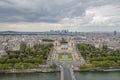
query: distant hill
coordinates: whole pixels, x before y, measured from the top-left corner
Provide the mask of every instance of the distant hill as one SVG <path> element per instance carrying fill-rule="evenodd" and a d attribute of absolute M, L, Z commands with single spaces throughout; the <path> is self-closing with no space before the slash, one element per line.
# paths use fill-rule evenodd
<path fill-rule="evenodd" d="M 65 34 L 69 35 L 78 34 L 83 34 L 81 33 L 86 34 L 94 34 L 92 33 L 99 34 L 113 34 L 113 32 L 66 32 L 68 33 L 60 32 L 48 32 L 50 31 L 46 32 L 24 32 L 10 31 L 2 31 L 1 30 L 0 35 L 42 35 L 46 34 L 59 35 L 67 35 Z M 120 34 L 120 32 L 117 32 L 117 34 Z"/>
<path fill-rule="evenodd" d="M 11 31 L 2 31 L 1 30 L 0 35 L 23 35 L 21 34 L 26 35 L 33 35 L 42 34 L 46 34 L 46 32 L 23 32 Z"/>
<path fill-rule="evenodd" d="M 22 34 L 22 32 L 10 31 L 1 31 L 0 34 Z"/>

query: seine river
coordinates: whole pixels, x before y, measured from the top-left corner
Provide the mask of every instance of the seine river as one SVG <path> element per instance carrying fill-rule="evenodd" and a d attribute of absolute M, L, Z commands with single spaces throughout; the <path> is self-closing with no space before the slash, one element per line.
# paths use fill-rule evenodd
<path fill-rule="evenodd" d="M 0 73 L 0 80 L 60 80 L 60 73 L 56 72 L 57 73 L 26 73 L 12 74 L 6 74 Z M 75 72 L 76 80 L 120 80 L 120 72 Z"/>
<path fill-rule="evenodd" d="M 77 72 L 75 73 L 76 79 L 77 80 L 120 80 L 120 72 Z"/>

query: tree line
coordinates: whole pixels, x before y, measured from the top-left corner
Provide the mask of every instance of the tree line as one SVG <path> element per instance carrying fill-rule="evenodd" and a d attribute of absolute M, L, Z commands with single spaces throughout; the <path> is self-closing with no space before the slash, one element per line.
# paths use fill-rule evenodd
<path fill-rule="evenodd" d="M 120 67 L 120 50 L 116 49 L 117 50 L 111 49 L 109 49 L 108 46 L 104 45 L 100 48 L 96 48 L 96 47 L 90 44 L 80 43 L 82 44 L 78 44 L 77 47 L 83 57 L 86 61 L 88 63 L 92 64 L 93 66 L 91 67 Z M 87 65 L 82 65 L 85 66 Z M 88 64 L 87 66 L 89 66 Z"/>
<path fill-rule="evenodd" d="M 20 47 L 20 50 L 18 51 L 6 51 L 8 55 L 4 55 L 4 56 L 0 58 L 0 69 L 14 69 L 12 68 L 18 69 L 22 69 L 35 68 L 39 67 L 39 64 L 45 64 L 47 60 L 47 58 L 51 49 L 52 46 L 53 48 L 53 45 L 51 44 L 38 44 L 31 48 L 27 47 L 25 43 L 22 43 Z"/>

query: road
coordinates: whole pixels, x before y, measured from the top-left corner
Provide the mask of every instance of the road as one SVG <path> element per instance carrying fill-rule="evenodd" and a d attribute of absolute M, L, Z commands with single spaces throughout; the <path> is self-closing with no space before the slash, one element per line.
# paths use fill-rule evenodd
<path fill-rule="evenodd" d="M 68 64 L 69 63 L 64 63 L 62 66 L 62 71 L 63 69 L 62 74 L 63 75 L 62 78 L 63 76 L 62 80 L 75 80 L 75 77 L 73 73 L 74 73 L 72 69 L 72 65 Z"/>
<path fill-rule="evenodd" d="M 70 68 L 68 68 L 64 66 L 63 68 L 63 72 L 64 76 L 63 79 L 66 80 L 72 80 L 71 71 L 70 73 Z"/>

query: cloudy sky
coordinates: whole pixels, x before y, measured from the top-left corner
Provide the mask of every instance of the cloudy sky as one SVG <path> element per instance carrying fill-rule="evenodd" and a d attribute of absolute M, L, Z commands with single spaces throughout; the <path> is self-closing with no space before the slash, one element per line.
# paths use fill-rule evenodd
<path fill-rule="evenodd" d="M 117 30 L 115 31 L 120 31 L 120 0 L 0 0 L 0 31 L 38 31 L 36 32 L 41 31 L 58 30 L 67 29 L 71 31 L 80 31 L 84 32 L 95 31 L 112 31 Z"/>

